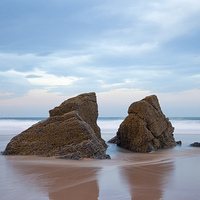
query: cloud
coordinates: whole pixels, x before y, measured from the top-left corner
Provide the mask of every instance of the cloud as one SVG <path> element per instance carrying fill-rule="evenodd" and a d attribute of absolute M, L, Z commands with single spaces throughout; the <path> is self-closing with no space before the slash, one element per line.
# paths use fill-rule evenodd
<path fill-rule="evenodd" d="M 109 91 L 105 92 L 101 92 L 97 93 L 97 97 L 99 110 L 99 116 L 104 117 L 113 117 L 117 116 L 118 117 L 123 117 L 127 116 L 128 106 L 129 108 L 130 104 L 136 101 L 140 100 L 146 96 L 151 94 L 150 91 L 144 90 L 134 89 L 122 88 L 120 89 L 116 89 Z"/>
<path fill-rule="evenodd" d="M 91 55 L 80 54 L 77 50 L 77 52 L 63 51 L 58 51 L 58 52 L 43 56 L 32 53 L 27 54 L 27 53 L 23 54 L 9 53 L 1 53 L 0 51 L 0 67 L 1 65 L 0 71 L 6 71 L 13 70 L 21 72 L 24 72 L 34 70 L 35 68 L 39 68 L 45 70 L 51 70 L 55 73 L 57 69 L 57 74 L 64 74 L 58 70 L 65 68 L 67 69 L 81 65 L 90 63 L 92 59 Z M 75 55 L 78 54 L 80 55 Z"/>
<path fill-rule="evenodd" d="M 13 93 L 6 92 L 4 93 L 0 93 L 0 97 L 3 97 L 12 95 Z"/>
<path fill-rule="evenodd" d="M 162 93 L 171 94 L 186 91 L 199 90 L 200 58 L 199 50 L 200 32 L 199 24 L 200 10 L 200 4 L 198 0 L 168 0 L 161 2 L 157 0 L 151 1 L 146 0 L 136 1 L 127 0 L 123 1 L 117 0 L 113 2 L 104 0 L 100 1 L 61 1 L 57 2 L 52 0 L 47 3 L 39 1 L 28 1 L 21 0 L 17 2 L 10 0 L 0 2 L 1 23 L 0 38 L 0 99 L 8 99 L 26 96 L 30 91 L 43 90 L 47 93 L 62 96 L 68 96 L 80 93 L 94 91 L 98 93 L 110 93 L 118 91 L 125 95 L 124 88 L 137 96 L 137 91 L 146 91 L 140 93 Z"/>
<path fill-rule="evenodd" d="M 174 38 L 176 38 L 189 33 L 194 30 L 198 26 L 199 22 L 198 20 L 200 8 L 200 6 L 199 2 L 195 0 L 193 1 L 189 1 L 187 0 L 183 1 L 177 0 L 173 1 L 171 0 L 167 0 L 169 1 L 161 2 L 155 1 L 151 3 L 150 4 L 151 9 L 149 9 L 147 13 L 143 16 L 143 18 L 147 23 L 156 25 L 157 27 L 157 33 L 154 38 L 156 40 L 160 43 L 165 43 L 169 41 Z"/>
<path fill-rule="evenodd" d="M 23 74 L 23 73 L 18 72 L 11 70 L 10 71 L 2 72 L 0 72 L 0 93 L 3 94 L 8 94 L 6 95 L 0 95 L 0 98 L 7 99 L 7 98 L 11 98 L 19 96 L 23 96 L 24 95 L 30 90 L 33 88 L 29 81 L 27 80 Z"/>
<path fill-rule="evenodd" d="M 27 75 L 26 77 L 29 82 L 34 85 L 51 86 L 67 86 L 73 84 L 74 82 L 82 79 L 81 77 L 69 76 L 61 76 L 59 77 L 51 74 L 47 74 L 46 72 L 39 70 L 35 70 L 35 72 L 31 72 L 36 74 Z"/>
<path fill-rule="evenodd" d="M 96 55 L 86 55 L 78 54 L 78 52 L 71 54 L 71 52 L 64 51 L 62 52 L 53 53 L 46 56 L 38 56 L 34 54 L 16 55 L 18 54 L 1 54 L 2 60 L 6 62 L 8 66 L 12 66 L 13 70 L 8 67 L 1 72 L 0 73 L 1 78 L 0 83 L 2 86 L 0 92 L 5 93 L 7 92 L 13 95 L 1 95 L 1 98 L 10 98 L 15 96 L 24 95 L 30 90 L 35 89 L 47 89 L 51 92 L 60 92 L 62 95 L 79 93 L 91 91 L 100 92 L 123 88 L 147 90 L 154 92 L 160 92 L 179 91 L 194 88 L 192 87 L 199 88 L 199 80 L 196 76 L 199 72 L 198 62 L 200 64 L 198 56 L 190 56 L 175 65 L 153 65 L 147 64 L 130 65 L 121 61 L 115 67 L 114 62 L 112 64 L 104 63 L 106 59 L 103 57 L 104 61 L 99 61 L 100 57 Z M 191 64 L 188 68 L 186 61 Z M 26 65 L 27 61 L 30 65 Z M 10 61 L 9 57 L 12 58 Z"/>
<path fill-rule="evenodd" d="M 42 76 L 41 75 L 29 74 L 31 75 L 27 75 L 26 78 L 31 78 L 29 79 L 34 78 L 42 78 Z"/>
<path fill-rule="evenodd" d="M 177 117 L 175 116 L 183 117 L 185 116 L 190 117 L 199 116 L 200 104 L 199 100 L 200 98 L 200 90 L 198 89 L 187 90 L 179 92 L 173 93 L 152 93 L 152 91 L 135 89 L 122 88 L 103 92 L 97 92 L 97 101 L 99 109 L 99 116 L 102 117 L 123 117 L 127 116 L 128 108 L 132 102 L 138 101 L 149 95 L 155 94 L 157 95 L 162 109 L 164 114 L 168 117 Z M 36 89 L 38 90 L 30 90 L 26 95 L 22 97 L 18 97 L 10 99 L 0 99 L 0 108 L 1 112 L 0 115 L 1 117 L 10 116 L 29 116 L 34 117 L 48 116 L 48 111 L 56 106 L 60 105 L 63 101 L 67 99 L 77 95 L 78 94 L 62 96 L 57 92 L 51 93 L 47 90 Z"/>
<path fill-rule="evenodd" d="M 44 90 L 45 88 L 49 90 L 53 87 L 64 86 L 66 87 L 73 84 L 73 83 L 82 79 L 81 77 L 69 76 L 58 76 L 46 73 L 47 72 L 39 70 L 37 69 L 32 70 L 34 71 L 20 72 L 14 70 L 10 70 L 5 72 L 0 72 L 0 78 L 1 76 L 0 85 L 2 86 L 0 92 L 1 90 L 1 94 L 0 97 L 3 98 L 9 98 L 13 97 L 22 96 L 26 94 L 29 90 L 36 89 L 42 86 Z"/>
<path fill-rule="evenodd" d="M 193 0 L 191 1 L 169 0 L 162 2 L 156 0 L 152 1 L 143 0 L 138 2 L 126 0 L 122 2 L 118 1 L 112 2 L 108 1 L 94 2 L 92 0 L 83 3 L 79 1 L 69 2 L 57 2 L 51 1 L 47 4 L 36 1 L 27 3 L 21 1 L 16 4 L 13 0 L 12 5 L 15 5 L 18 9 L 13 10 L 10 4 L 1 3 L 1 9 L 4 21 L 0 34 L 3 38 L 0 44 L 1 48 L 9 50 L 9 48 L 22 52 L 35 52 L 44 56 L 43 52 L 59 51 L 64 49 L 85 51 L 88 48 L 99 49 L 103 49 L 102 44 L 105 50 L 127 51 L 136 50 L 145 50 L 160 46 L 164 43 L 176 37 L 184 34 L 194 29 L 198 26 L 198 20 L 200 7 L 198 1 Z"/>
<path fill-rule="evenodd" d="M 162 109 L 164 114 L 168 117 L 199 117 L 200 101 L 199 103 L 200 95 L 200 89 L 195 89 L 182 91 L 174 93 L 173 92 L 163 93 L 153 93 L 147 90 L 131 89 L 125 88 L 123 89 L 118 89 L 106 92 L 97 93 L 99 109 L 100 116 L 119 116 L 123 117 L 127 116 L 128 107 L 134 102 L 140 100 L 149 95 L 156 94 L 159 100 Z"/>
<path fill-rule="evenodd" d="M 38 63 L 42 63 L 44 59 L 38 56 L 38 57 L 33 54 L 29 54 L 25 53 L 26 54 L 10 53 L 6 53 L 0 52 L 0 67 L 1 65 L 0 71 L 7 71 L 12 70 L 24 72 L 25 71 L 29 71 L 33 69 L 34 67 L 38 65 Z"/>
<path fill-rule="evenodd" d="M 163 2 L 155 1 L 144 1 L 136 2 L 126 1 L 122 4 L 118 0 L 114 6 L 108 3 L 101 8 L 103 13 L 110 18 L 113 17 L 115 26 L 110 25 L 110 28 L 105 31 L 103 40 L 100 44 L 103 42 L 108 46 L 113 54 L 120 48 L 122 54 L 124 51 L 128 58 L 132 57 L 132 62 L 140 63 L 146 61 L 146 63 L 150 62 L 156 64 L 156 62 L 163 63 L 170 63 L 176 62 L 181 59 L 180 55 L 184 52 L 187 52 L 187 45 L 185 48 L 181 48 L 185 41 L 184 39 L 178 42 L 177 39 L 186 35 L 188 36 L 187 40 L 188 46 L 195 32 L 199 34 L 199 23 L 198 19 L 200 14 L 200 5 L 198 1 L 192 1 L 168 0 Z M 172 41 L 177 43 L 170 49 L 168 45 Z M 176 51 L 179 46 L 181 47 L 178 50 L 183 52 L 180 52 Z M 120 52 L 115 54 L 118 56 Z M 127 62 L 125 58 L 123 62 Z M 182 58 L 184 58 L 184 54 Z"/>
<path fill-rule="evenodd" d="M 132 44 L 134 45 L 128 44 L 124 44 L 119 42 L 113 41 L 105 41 L 94 45 L 93 49 L 94 48 L 96 52 L 101 52 L 101 55 L 113 56 L 118 57 L 116 56 L 125 57 L 123 56 L 127 57 L 129 56 L 134 57 L 139 55 L 143 53 L 147 53 L 148 52 L 156 49 L 157 48 L 157 44 L 155 43 L 150 43 L 152 42 L 146 43 L 146 42 L 139 44 Z"/>
<path fill-rule="evenodd" d="M 1 111 L 0 116 L 3 117 L 27 117 L 25 116 L 34 117 L 47 117 L 48 115 L 48 111 L 56 106 L 60 105 L 63 101 L 71 97 L 69 96 L 59 96 L 59 93 L 51 93 L 47 92 L 47 90 L 36 89 L 34 90 L 30 90 L 25 96 L 12 98 L 13 99 L 0 99 L 0 109 Z"/>
<path fill-rule="evenodd" d="M 178 92 L 169 93 L 159 93 L 158 96 L 160 100 L 160 102 L 167 116 L 172 116 L 177 117 L 181 116 L 182 117 L 199 117 L 200 101 L 199 102 L 200 96 L 200 89 L 189 89 L 191 90 L 186 90 Z"/>

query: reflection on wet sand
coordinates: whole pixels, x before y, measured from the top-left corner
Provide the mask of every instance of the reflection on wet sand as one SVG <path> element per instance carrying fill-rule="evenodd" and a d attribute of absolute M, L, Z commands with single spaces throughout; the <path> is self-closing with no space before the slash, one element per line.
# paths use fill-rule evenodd
<path fill-rule="evenodd" d="M 23 181 L 27 181 L 29 184 L 31 176 L 35 180 L 34 185 L 32 180 L 32 187 L 38 187 L 43 190 L 43 194 L 49 195 L 45 199 L 56 200 L 61 200 L 65 199 L 76 200 L 84 200 L 82 199 L 93 200 L 98 199 L 99 193 L 98 183 L 96 179 L 97 177 L 98 168 L 88 167 L 81 167 L 65 165 L 58 165 L 39 163 L 19 162 L 8 160 L 8 167 L 10 167 L 14 170 L 16 174 L 20 174 L 24 177 Z M 25 193 L 29 191 L 20 191 Z"/>
<path fill-rule="evenodd" d="M 162 199 L 163 193 L 164 187 L 165 189 L 165 185 L 168 181 L 168 178 L 173 170 L 173 163 L 164 163 L 162 164 L 146 165 L 138 167 L 127 167 L 122 169 L 122 174 L 127 180 L 129 184 L 131 196 L 133 200 L 141 200 L 145 199 L 152 200 L 158 200 Z"/>
<path fill-rule="evenodd" d="M 14 200 L 18 199 L 23 200 L 63 200 L 67 199 L 72 200 L 96 200 L 110 200 L 114 199 L 123 200 L 152 200 L 169 199 L 178 200 L 199 199 L 199 194 L 200 174 L 198 173 L 200 165 L 200 149 L 192 148 L 187 149 L 177 148 L 154 152 L 150 154 L 142 154 L 134 153 L 121 149 L 117 149 L 114 154 L 113 159 L 109 160 L 83 160 L 79 161 L 63 160 L 52 158 L 31 157 L 25 156 L 0 156 L 0 178 L 2 185 L 0 188 L 0 200 Z"/>
<path fill-rule="evenodd" d="M 48 187 L 49 197 L 52 200 L 57 200 L 65 198 L 65 199 L 69 199 L 73 200 L 74 199 L 79 200 L 86 199 L 93 200 L 98 199 L 99 194 L 99 190 L 98 185 L 96 178 L 96 169 L 88 168 L 80 168 L 72 167 L 70 168 L 68 167 L 63 169 L 59 169 L 59 172 L 52 172 L 50 175 L 51 179 L 51 183 Z"/>

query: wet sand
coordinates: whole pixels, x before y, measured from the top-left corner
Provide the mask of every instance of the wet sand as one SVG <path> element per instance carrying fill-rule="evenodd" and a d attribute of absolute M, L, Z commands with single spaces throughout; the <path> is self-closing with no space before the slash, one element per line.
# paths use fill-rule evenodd
<path fill-rule="evenodd" d="M 0 200 L 15 200 L 17 199 L 24 200 L 91 200 L 99 199 L 101 200 L 129 199 L 140 200 L 158 200 L 162 199 L 167 200 L 198 200 L 200 197 L 200 148 L 194 148 L 188 147 L 188 143 L 184 143 L 182 147 L 178 147 L 171 149 L 160 150 L 149 154 L 134 153 L 120 148 L 113 144 L 110 144 L 107 153 L 111 154 L 112 160 L 84 160 L 78 161 L 64 160 L 52 158 L 48 158 L 28 156 L 6 156 L 0 155 Z M 193 137 L 196 139 L 200 136 L 198 135 Z M 184 140 L 188 142 L 188 137 Z M 1 148 L 4 146 L 1 143 Z"/>

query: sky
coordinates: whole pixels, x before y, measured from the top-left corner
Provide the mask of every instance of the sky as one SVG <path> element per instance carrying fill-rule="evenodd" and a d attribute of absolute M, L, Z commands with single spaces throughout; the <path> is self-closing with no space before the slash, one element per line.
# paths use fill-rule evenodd
<path fill-rule="evenodd" d="M 30 116 L 34 117 L 47 116 L 49 110 L 61 104 L 64 100 L 82 93 L 96 92 L 100 117 L 123 117 L 127 115 L 127 110 L 131 103 L 153 94 L 157 95 L 164 114 L 169 117 L 200 117 L 200 1 L 196 0 L 139 0 L 117 0 L 113 1 L 107 0 L 96 1 L 88 0 L 17 0 L 0 0 L 0 117 L 23 117 Z"/>

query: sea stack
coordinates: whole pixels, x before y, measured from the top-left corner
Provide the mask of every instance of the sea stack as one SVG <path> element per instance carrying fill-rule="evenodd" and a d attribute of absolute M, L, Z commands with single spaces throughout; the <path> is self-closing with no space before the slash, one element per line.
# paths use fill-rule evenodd
<path fill-rule="evenodd" d="M 140 152 L 144 153 L 159 150 L 157 149 L 168 148 L 173 147 L 177 145 L 173 136 L 174 129 L 168 118 L 166 118 L 161 109 L 158 99 L 156 95 L 151 95 L 137 102 L 131 104 L 128 110 L 128 115 L 125 119 L 121 124 L 119 128 L 116 136 L 108 142 L 116 143 L 119 146 L 132 151 L 136 152 Z"/>
<path fill-rule="evenodd" d="M 110 158 L 109 155 L 106 155 L 106 150 L 107 146 L 104 141 L 101 137 L 100 129 L 97 124 L 98 111 L 98 107 L 95 93 L 85 93 L 69 99 L 65 101 L 59 106 L 49 111 L 50 117 L 45 120 L 39 122 L 35 124 L 12 139 L 8 144 L 3 154 L 6 155 L 28 155 L 51 156 L 55 156 L 60 158 L 73 159 L 91 158 L 98 159 L 105 159 Z"/>

